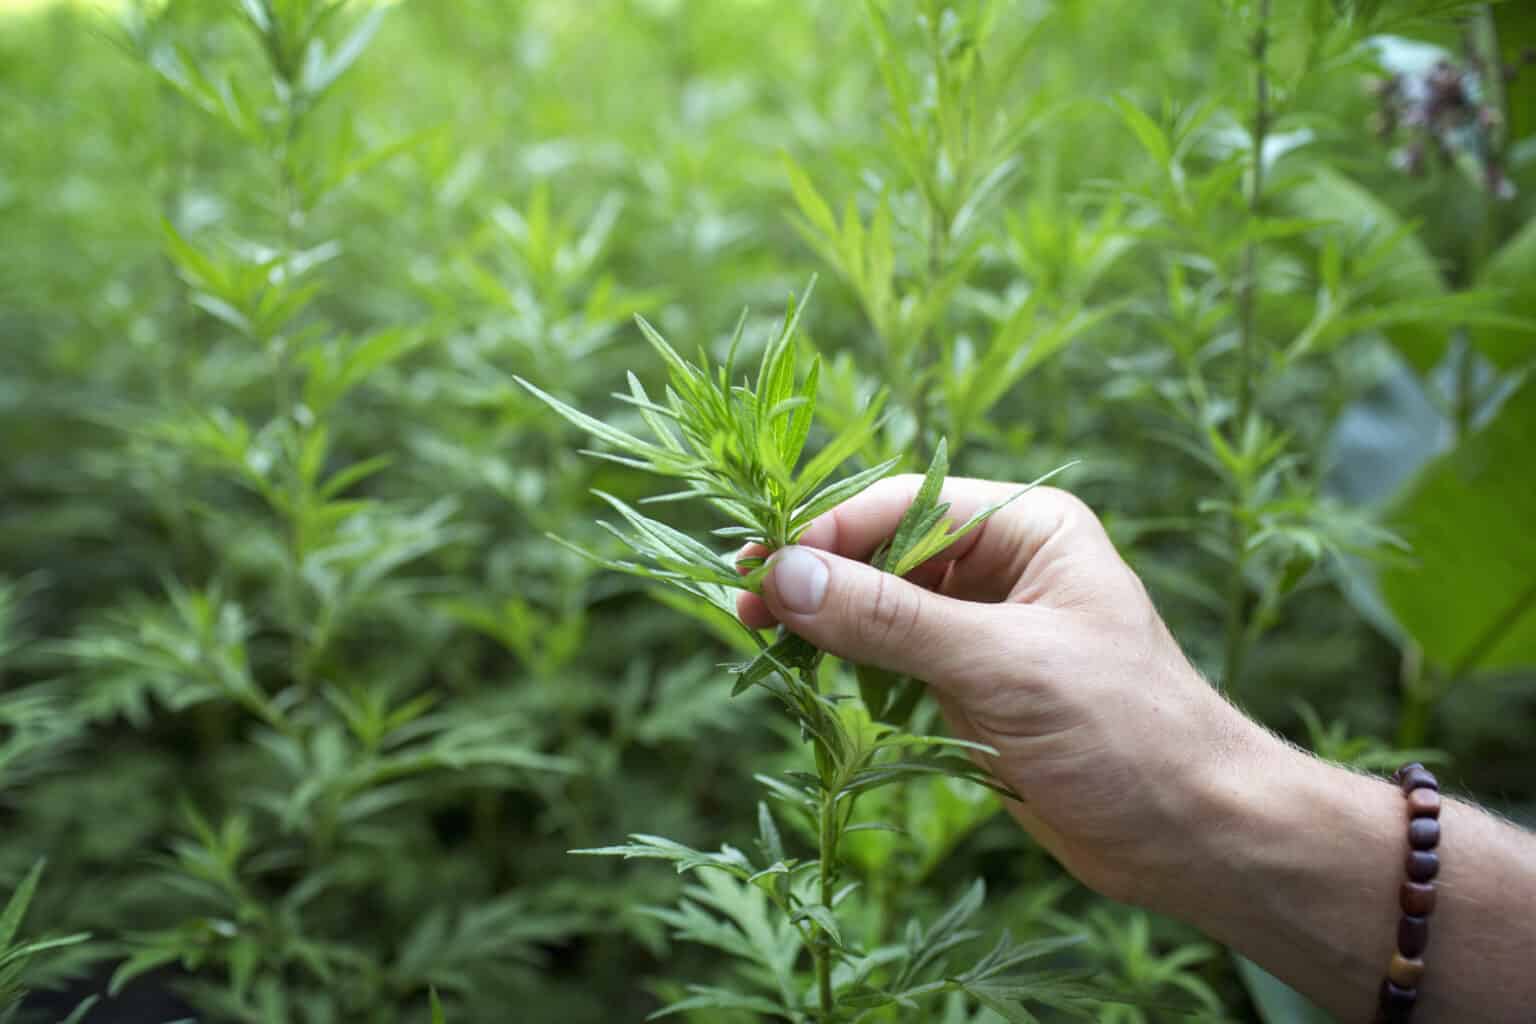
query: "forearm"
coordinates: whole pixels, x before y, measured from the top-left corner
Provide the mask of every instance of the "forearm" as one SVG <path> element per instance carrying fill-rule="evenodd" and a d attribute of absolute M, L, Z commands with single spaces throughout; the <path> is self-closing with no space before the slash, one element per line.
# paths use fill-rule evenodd
<path fill-rule="evenodd" d="M 1139 890 L 1146 905 L 1189 922 L 1252 959 L 1348 1023 L 1371 1021 L 1378 988 L 1394 949 L 1407 844 L 1405 799 L 1394 785 L 1326 764 L 1256 731 L 1251 748 L 1241 760 L 1197 784 L 1197 818 L 1179 849 Z M 1516 1021 L 1536 1016 L 1536 838 L 1466 804 L 1447 799 L 1442 814 L 1441 872 L 1416 1022 Z"/>

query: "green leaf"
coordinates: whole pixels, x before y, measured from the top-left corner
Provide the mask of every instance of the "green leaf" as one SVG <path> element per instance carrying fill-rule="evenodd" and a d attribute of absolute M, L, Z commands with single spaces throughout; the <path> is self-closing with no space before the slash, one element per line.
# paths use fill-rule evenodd
<path fill-rule="evenodd" d="M 797 476 L 796 485 L 790 497 L 789 505 L 799 507 L 844 462 L 860 451 L 872 437 L 879 423 L 885 396 L 883 392 L 872 399 L 860 414 L 814 456 Z"/>
<path fill-rule="evenodd" d="M 839 233 L 836 219 L 830 207 L 801 168 L 786 155 L 783 162 L 796 202 L 811 228 L 825 239 L 835 238 Z"/>
<path fill-rule="evenodd" d="M 940 438 L 933 457 L 917 492 L 898 524 L 890 540 L 872 561 L 878 569 L 894 572 L 894 567 L 903 561 L 919 538 L 919 531 L 926 532 L 931 529 L 930 523 L 941 518 L 948 508 L 947 504 L 940 507 L 939 498 L 948 470 L 947 439 Z"/>
<path fill-rule="evenodd" d="M 1536 381 L 1528 381 L 1508 399 L 1491 423 L 1427 466 L 1389 511 L 1388 525 L 1411 545 L 1413 565 L 1389 566 L 1381 574 L 1382 593 L 1393 614 L 1430 662 L 1454 679 L 1467 675 L 1536 665 L 1536 530 L 1536 490 L 1525 467 L 1536 447 Z"/>
<path fill-rule="evenodd" d="M 795 672 L 815 668 L 822 656 L 822 652 L 796 634 L 783 630 L 773 644 L 758 654 L 752 661 L 741 668 L 732 692 L 734 697 L 754 685 L 763 682 L 775 672 L 791 674 Z"/>
<path fill-rule="evenodd" d="M 798 921 L 803 919 L 813 921 L 820 930 L 830 937 L 836 946 L 841 947 L 843 943 L 840 930 L 833 911 L 829 907 L 819 904 L 808 904 L 800 907 L 792 920 Z"/>
<path fill-rule="evenodd" d="M 899 463 L 899 458 L 892 458 L 828 485 L 803 505 L 795 509 L 792 517 L 789 538 L 792 542 L 821 515 L 860 493 L 876 482 L 886 477 Z"/>
<path fill-rule="evenodd" d="M 93 995 L 86 998 L 75 1007 L 68 1016 L 63 1019 L 59 1024 L 80 1024 L 85 1020 L 86 1016 L 100 1001 L 101 995 Z"/>
<path fill-rule="evenodd" d="M 737 992 L 732 990 L 693 985 L 687 987 L 691 995 L 649 1015 L 646 1020 L 655 1020 L 695 1010 L 712 1009 L 764 1014 L 774 1019 L 785 1019 L 785 1007 L 766 998 Z"/>
<path fill-rule="evenodd" d="M 632 843 L 605 847 L 569 850 L 572 855 L 601 856 L 617 856 L 627 859 L 657 859 L 674 863 L 679 874 L 708 867 L 724 871 L 744 881 L 753 874 L 752 863 L 739 851 L 724 845 L 718 854 L 699 851 L 664 837 L 637 833 L 630 836 Z"/>
<path fill-rule="evenodd" d="M 1425 301 L 1445 295 L 1447 288 L 1438 266 L 1425 245 L 1397 213 L 1361 185 L 1333 171 L 1321 168 L 1307 181 L 1284 193 L 1284 199 L 1298 214 L 1348 227 L 1352 231 L 1364 231 L 1366 237 L 1351 240 L 1356 247 L 1369 238 L 1392 238 L 1387 251 L 1379 255 L 1386 269 L 1369 295 L 1362 297 L 1367 307 L 1402 301 Z M 1384 333 L 1415 368 L 1424 373 L 1440 362 L 1450 339 L 1450 328 L 1440 322 L 1425 323 L 1409 318 L 1383 327 Z"/>
<path fill-rule="evenodd" d="M 1488 260 L 1478 282 L 1479 287 L 1500 292 L 1505 296 L 1500 311 L 1524 319 L 1526 323 L 1475 327 L 1472 332 L 1478 352 L 1504 370 L 1536 364 L 1536 288 L 1531 287 L 1536 278 L 1536 218 L 1532 218 Z"/>
<path fill-rule="evenodd" d="M 301 81 L 302 87 L 314 98 L 327 91 L 361 56 L 376 33 L 388 11 L 388 7 L 376 7 L 364 16 L 333 53 L 328 53 L 320 38 L 312 40 L 306 52 Z"/>
<path fill-rule="evenodd" d="M 887 722 L 893 695 L 905 677 L 899 674 L 876 666 L 866 665 L 855 665 L 855 672 L 861 700 L 873 720 Z"/>
<path fill-rule="evenodd" d="M 1012 495 L 980 510 L 964 523 L 950 531 L 946 523 L 938 523 L 937 527 L 911 547 L 902 558 L 887 570 L 896 575 L 904 575 L 949 547 L 978 527 L 993 515 L 1046 481 L 1075 466 L 1075 461 L 1058 467 L 1025 485 Z"/>
<path fill-rule="evenodd" d="M 1259 1012 L 1264 1024 L 1329 1024 L 1334 1019 L 1286 984 L 1246 958 L 1233 954 L 1239 977 Z"/>
<path fill-rule="evenodd" d="M 542 390 L 520 377 L 514 376 L 515 381 L 569 422 L 595 437 L 605 441 L 621 451 L 651 463 L 666 458 L 667 452 L 586 414 Z"/>
<path fill-rule="evenodd" d="M 35 862 L 11 896 L 0 916 L 0 949 L 12 944 L 32 899 L 45 865 L 44 858 Z"/>
<path fill-rule="evenodd" d="M 781 836 L 767 803 L 760 800 L 758 808 L 759 841 L 764 858 L 770 863 L 780 862 L 787 859 Z"/>
<path fill-rule="evenodd" d="M 1162 168 L 1166 169 L 1171 165 L 1173 158 L 1171 143 L 1167 135 L 1159 125 L 1137 105 L 1126 97 L 1116 97 L 1114 105 L 1124 123 L 1132 132 L 1148 155 Z"/>

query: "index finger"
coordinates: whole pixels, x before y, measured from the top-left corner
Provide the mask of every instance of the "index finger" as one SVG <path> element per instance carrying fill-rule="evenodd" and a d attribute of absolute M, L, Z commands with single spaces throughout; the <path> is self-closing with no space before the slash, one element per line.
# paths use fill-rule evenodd
<path fill-rule="evenodd" d="M 940 593 L 967 600 L 994 602 L 1024 598 L 1031 592 L 1028 572 L 1038 553 L 1054 540 L 1058 548 L 1090 557 L 1072 559 L 1075 572 L 1097 576 L 1102 568 L 1119 563 L 1114 548 L 1094 513 L 1076 497 L 1058 488 L 967 478 L 947 478 L 939 497 L 951 506 L 946 517 L 954 528 L 991 506 L 1017 498 L 913 573 L 927 577 L 939 571 Z M 827 513 L 808 529 L 800 543 L 864 561 L 894 532 L 921 485 L 921 476 L 905 475 L 882 480 Z"/>
<path fill-rule="evenodd" d="M 803 534 L 799 543 L 862 561 L 867 560 L 883 542 L 892 536 L 920 489 L 924 477 L 917 474 L 903 474 L 881 480 L 818 518 Z M 948 478 L 943 483 L 940 500 L 949 503 L 948 520 L 953 524 L 963 523 L 990 506 L 1006 500 L 1024 489 L 1022 485 L 969 478 Z M 937 556 L 936 561 L 952 561 L 965 557 L 981 539 L 983 530 L 978 528 Z"/>
<path fill-rule="evenodd" d="M 880 480 L 817 518 L 803 532 L 795 543 L 862 561 L 867 560 L 884 541 L 891 537 L 920 489 L 923 477 L 917 474 L 901 474 Z M 1021 485 L 969 478 L 947 478 L 941 489 L 941 500 L 951 504 L 947 519 L 953 523 L 966 521 L 986 507 L 1005 500 L 1023 489 Z M 938 560 L 953 560 L 962 557 L 978 541 L 978 531 L 974 531 L 938 556 Z M 769 550 L 761 544 L 752 543 L 744 546 L 736 555 L 736 560 L 765 557 Z"/>

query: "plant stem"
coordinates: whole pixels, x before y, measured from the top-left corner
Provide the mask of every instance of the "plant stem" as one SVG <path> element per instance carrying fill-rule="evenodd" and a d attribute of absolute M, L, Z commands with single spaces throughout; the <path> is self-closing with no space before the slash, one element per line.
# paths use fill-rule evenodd
<path fill-rule="evenodd" d="M 824 794 L 820 810 L 819 833 L 819 897 L 821 904 L 830 910 L 835 879 L 837 839 L 836 798 L 831 794 Z M 813 951 L 820 1006 L 820 1014 L 823 1024 L 829 1024 L 833 1019 L 835 1004 L 831 980 L 832 956 L 829 938 L 824 931 Z"/>
<path fill-rule="evenodd" d="M 1247 589 L 1244 575 L 1249 531 L 1243 512 L 1249 496 L 1246 480 L 1239 480 L 1234 496 L 1229 538 L 1233 561 L 1228 587 L 1224 667 L 1219 685 L 1231 690 L 1241 675 L 1248 645 L 1246 622 Z M 1245 246 L 1238 295 L 1239 363 L 1232 437 L 1234 447 L 1241 449 L 1254 405 L 1255 349 L 1257 345 L 1257 280 L 1260 244 L 1251 236 Z M 1263 151 L 1269 128 L 1269 83 L 1266 64 L 1269 41 L 1270 0 L 1259 0 L 1252 52 L 1255 69 L 1255 109 L 1251 126 L 1250 149 L 1252 165 L 1247 203 L 1250 226 L 1259 213 L 1263 198 L 1264 176 Z"/>
<path fill-rule="evenodd" d="M 289 338 L 275 338 L 275 394 L 277 418 L 290 422 L 292 429 L 290 463 L 286 468 L 287 512 L 287 568 L 285 584 L 286 598 L 292 620 L 290 639 L 290 669 L 294 680 L 306 693 L 309 688 L 311 650 L 308 638 L 308 617 L 304 608 L 303 561 L 306 542 L 304 527 L 307 499 L 299 465 L 306 428 L 295 413 L 297 400 L 293 390 L 293 352 Z M 283 137 L 276 151 L 282 198 L 280 235 L 282 250 L 279 287 L 286 287 L 297 243 L 297 228 L 303 214 L 298 184 L 292 168 L 293 150 L 300 132 L 301 112 L 294 104 L 291 82 Z"/>
<path fill-rule="evenodd" d="M 834 759 L 828 749 L 819 741 L 813 741 L 816 766 L 821 782 L 822 796 L 818 811 L 818 900 L 830 913 L 836 877 L 837 854 L 841 830 L 837 797 L 841 785 Z M 835 1001 L 831 978 L 832 966 L 831 936 L 818 924 L 819 938 L 809 946 L 813 959 L 817 985 L 819 1006 L 818 1016 L 822 1024 L 829 1024 L 834 1019 Z M 802 680 L 809 688 L 820 692 L 821 686 L 817 667 L 802 670 Z"/>
<path fill-rule="evenodd" d="M 1265 174 L 1263 151 L 1269 129 L 1269 83 L 1266 64 L 1269 41 L 1270 0 L 1258 0 L 1258 23 L 1251 46 L 1255 66 L 1255 108 L 1251 129 L 1251 152 L 1252 168 L 1249 182 L 1248 209 L 1250 223 L 1259 213 L 1262 200 Z M 1251 237 L 1245 246 L 1239 294 L 1239 374 L 1237 393 L 1236 430 L 1241 433 L 1252 410 L 1256 334 L 1257 281 L 1259 242 Z"/>
<path fill-rule="evenodd" d="M 1232 543 L 1235 554 L 1228 585 L 1223 670 L 1217 688 L 1230 689 L 1235 685 L 1246 659 L 1247 631 L 1245 626 L 1247 588 L 1245 579 L 1247 530 L 1241 519 L 1233 518 Z"/>
<path fill-rule="evenodd" d="M 1417 645 L 1410 643 L 1403 652 L 1401 674 L 1402 703 L 1399 711 L 1396 744 L 1405 749 L 1422 746 L 1427 739 L 1429 719 L 1434 699 L 1424 677 L 1422 652 Z"/>

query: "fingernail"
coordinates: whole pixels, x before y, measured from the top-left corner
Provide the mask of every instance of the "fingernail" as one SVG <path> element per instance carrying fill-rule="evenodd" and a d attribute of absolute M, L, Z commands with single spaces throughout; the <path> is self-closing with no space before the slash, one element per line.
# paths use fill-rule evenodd
<path fill-rule="evenodd" d="M 820 609 L 824 601 L 828 580 L 828 567 L 822 559 L 803 548 L 791 546 L 782 550 L 773 560 L 773 576 L 776 594 L 782 604 L 790 611 L 800 614 L 812 614 Z"/>

